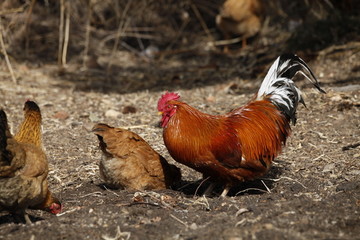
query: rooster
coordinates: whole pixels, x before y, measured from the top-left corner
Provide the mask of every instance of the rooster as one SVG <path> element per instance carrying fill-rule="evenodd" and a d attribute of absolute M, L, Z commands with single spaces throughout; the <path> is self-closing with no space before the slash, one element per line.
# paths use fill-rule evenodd
<path fill-rule="evenodd" d="M 41 134 L 40 130 L 41 120 L 41 115 L 40 110 L 36 103 L 31 101 L 27 101 L 24 108 L 25 112 L 25 118 L 17 135 L 17 139 L 11 135 L 8 125 L 6 113 L 0 109 L 0 203 L 0 210 L 6 210 L 16 215 L 23 215 L 26 223 L 32 223 L 26 212 L 27 208 L 44 210 L 54 214 L 61 212 L 62 206 L 60 202 L 51 192 L 48 187 L 48 183 L 47 179 L 48 173 L 48 163 L 47 158 L 41 146 Z"/>
<path fill-rule="evenodd" d="M 113 188 L 127 188 L 139 190 L 148 190 L 163 189 L 171 187 L 174 183 L 180 181 L 181 177 L 180 169 L 175 166 L 170 164 L 160 155 L 142 138 L 133 132 L 124 129 L 111 127 L 106 124 L 100 123 L 94 126 L 92 130 L 98 137 L 100 149 L 103 151 L 103 156 L 100 162 L 100 175 L 107 185 Z"/>
<path fill-rule="evenodd" d="M 209 177 L 212 183 L 219 182 L 225 186 L 221 196 L 226 196 L 231 187 L 242 181 L 250 180 L 263 175 L 268 171 L 273 160 L 280 152 L 290 133 L 290 120 L 294 125 L 296 121 L 296 110 L 299 103 L 305 104 L 299 90 L 292 80 L 296 73 L 302 73 L 320 92 L 325 93 L 320 87 L 318 82 L 313 73 L 303 60 L 292 54 L 284 54 L 277 58 L 270 68 L 262 83 L 258 92 L 250 102 L 223 115 L 211 115 L 203 113 L 179 100 L 180 96 L 176 93 L 166 93 L 158 100 L 158 110 L 162 115 L 161 124 L 163 128 L 163 136 L 164 142 L 170 154 L 176 161 L 203 173 L 204 177 Z M 206 192 L 210 189 L 215 184 L 211 184 Z"/>

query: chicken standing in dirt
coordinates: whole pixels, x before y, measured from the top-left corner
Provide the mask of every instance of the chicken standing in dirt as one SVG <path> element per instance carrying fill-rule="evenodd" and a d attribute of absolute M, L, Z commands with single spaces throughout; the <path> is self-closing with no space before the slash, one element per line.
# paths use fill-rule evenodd
<path fill-rule="evenodd" d="M 109 187 L 116 188 L 121 188 L 141 190 L 150 190 L 170 188 L 176 182 L 180 181 L 181 177 L 180 169 L 175 166 L 170 164 L 160 155 L 154 150 L 150 146 L 146 141 L 136 134 L 130 131 L 124 129 L 111 127 L 105 124 L 96 124 L 92 131 L 98 136 L 100 149 L 103 151 L 103 157 L 100 162 L 100 173 L 101 177 Z"/>
<path fill-rule="evenodd" d="M 163 134 L 164 142 L 171 156 L 177 161 L 203 173 L 204 177 L 209 177 L 212 182 L 220 182 L 226 186 L 221 196 L 226 196 L 231 187 L 241 181 L 250 180 L 263 175 L 268 171 L 273 160 L 280 152 L 290 133 L 290 121 L 296 123 L 296 110 L 299 102 L 304 103 L 301 93 L 292 80 L 297 72 L 301 73 L 312 82 L 319 91 L 325 93 L 320 87 L 314 75 L 304 61 L 295 55 L 287 54 L 281 56 L 274 62 L 263 81 L 259 90 L 252 100 L 242 107 L 233 110 L 226 114 L 216 116 L 203 113 L 179 100 L 180 96 L 176 93 L 166 93 L 159 99 L 158 109 L 162 114 L 161 124 L 164 129 Z M 208 188 L 207 193 L 212 189 Z"/>
<path fill-rule="evenodd" d="M 16 137 L 12 137 L 8 125 L 6 113 L 0 109 L 0 151 L 1 155 L 0 164 L 0 210 L 6 210 L 17 215 L 23 215 L 26 222 L 31 223 L 30 219 L 25 211 L 28 208 L 44 210 L 54 214 L 61 212 L 61 204 L 59 200 L 53 196 L 48 187 L 48 183 L 47 179 L 48 173 L 48 163 L 47 158 L 42 148 L 41 139 L 41 115 L 40 110 L 36 103 L 31 101 L 27 101 L 24 108 L 25 114 L 25 118 Z"/>
<path fill-rule="evenodd" d="M 260 0 L 227 0 L 225 2 L 220 10 L 220 13 L 216 17 L 216 24 L 219 29 L 223 34 L 225 39 L 228 40 L 231 36 L 242 37 L 242 48 L 246 47 L 246 39 L 255 36 L 260 30 L 262 26 L 263 18 L 263 8 L 262 4 Z M 225 45 L 224 52 L 228 52 L 228 47 Z"/>

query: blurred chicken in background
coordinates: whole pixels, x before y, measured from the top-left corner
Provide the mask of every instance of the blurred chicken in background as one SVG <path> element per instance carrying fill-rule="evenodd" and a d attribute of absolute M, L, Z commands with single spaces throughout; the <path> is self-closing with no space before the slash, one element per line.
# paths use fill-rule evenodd
<path fill-rule="evenodd" d="M 247 39 L 254 36 L 259 33 L 262 26 L 263 18 L 263 8 L 262 4 L 260 0 L 226 0 L 222 7 L 221 6 L 220 12 L 216 17 L 216 22 L 217 26 L 224 36 L 224 40 L 229 40 L 233 36 L 242 38 L 242 48 L 246 47 L 247 43 Z M 229 52 L 229 49 L 227 45 L 225 45 L 224 50 L 225 53 Z"/>

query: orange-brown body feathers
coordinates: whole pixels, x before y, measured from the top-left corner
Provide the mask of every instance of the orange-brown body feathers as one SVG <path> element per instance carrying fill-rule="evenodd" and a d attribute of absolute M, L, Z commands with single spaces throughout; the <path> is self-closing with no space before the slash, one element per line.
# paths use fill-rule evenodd
<path fill-rule="evenodd" d="M 176 182 L 181 181 L 181 173 L 179 168 L 169 163 L 150 146 L 145 140 L 135 133 L 125 129 L 112 127 L 106 124 L 99 123 L 94 126 L 92 130 L 98 137 L 99 141 L 99 146 L 103 153 L 99 168 L 101 177 L 107 185 L 113 188 L 120 188 L 142 190 L 152 190 L 170 188 Z"/>
<path fill-rule="evenodd" d="M 158 102 L 158 109 L 162 114 L 161 124 L 164 129 L 163 134 L 164 142 L 170 154 L 175 160 L 200 172 L 206 177 L 210 177 L 213 182 L 221 182 L 226 186 L 222 196 L 226 195 L 230 187 L 241 181 L 250 180 L 265 174 L 268 170 L 272 161 L 280 152 L 290 133 L 290 121 L 295 122 L 297 103 L 303 101 L 299 91 L 290 79 L 299 71 L 304 74 L 309 74 L 309 78 L 318 89 L 322 91 L 311 71 L 302 60 L 295 55 L 283 55 L 278 58 L 270 69 L 262 84 L 258 93 L 255 98 L 244 106 L 233 110 L 227 114 L 214 116 L 201 112 L 179 100 L 180 96 L 175 93 L 165 93 Z"/>

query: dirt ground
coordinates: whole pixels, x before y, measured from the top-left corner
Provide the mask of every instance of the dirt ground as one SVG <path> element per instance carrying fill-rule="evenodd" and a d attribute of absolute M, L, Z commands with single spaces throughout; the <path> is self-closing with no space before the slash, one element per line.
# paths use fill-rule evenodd
<path fill-rule="evenodd" d="M 190 60 L 154 61 L 146 62 L 123 51 L 118 57 L 110 78 L 104 78 L 102 70 L 83 70 L 75 64 L 69 66 L 78 70 L 59 71 L 54 64 L 43 64 L 20 63 L 15 66 L 19 79 L 18 85 L 12 83 L 4 63 L 1 67 L 0 103 L 8 114 L 12 132 L 16 130 L 22 119 L 22 106 L 26 99 L 33 99 L 40 105 L 43 116 L 43 138 L 51 170 L 49 174 L 50 187 L 63 203 L 63 212 L 56 217 L 41 211 L 29 210 L 33 224 L 16 223 L 13 217 L 5 212 L 0 213 L 0 239 L 179 239 L 360 239 L 360 59 L 359 42 L 354 42 L 345 47 L 327 48 L 309 63 L 327 94 L 320 94 L 303 79 L 296 81 L 303 92 L 307 108 L 300 106 L 298 110 L 298 121 L 281 155 L 276 159 L 267 175 L 260 179 L 242 184 L 235 189 L 225 198 L 201 196 L 207 182 L 201 184 L 201 175 L 171 159 L 163 143 L 156 107 L 157 100 L 165 89 L 178 91 L 186 102 L 205 112 L 215 114 L 222 113 L 246 103 L 257 90 L 269 66 L 276 57 L 250 59 L 245 57 L 246 52 L 239 56 L 229 56 L 213 53 L 183 57 Z M 100 154 L 96 137 L 88 131 L 96 122 L 104 122 L 114 126 L 128 128 L 140 135 L 170 162 L 178 165 L 182 169 L 183 181 L 176 189 L 153 192 L 137 192 L 125 190 L 111 190 L 104 187 L 99 176 L 98 166 Z M 136 113 L 127 113 L 123 109 L 128 106 L 135 107 Z"/>

